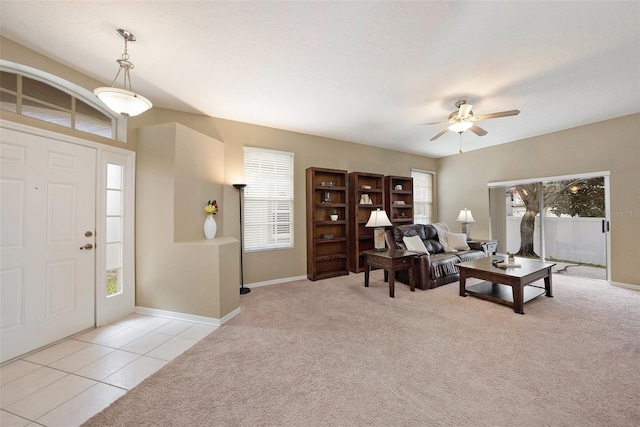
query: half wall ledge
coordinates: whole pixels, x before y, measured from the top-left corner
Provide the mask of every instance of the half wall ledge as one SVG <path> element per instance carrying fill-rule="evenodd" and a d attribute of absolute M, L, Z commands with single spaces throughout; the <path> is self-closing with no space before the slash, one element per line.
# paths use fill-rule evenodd
<path fill-rule="evenodd" d="M 223 235 L 211 240 L 198 240 L 178 242 L 167 245 L 159 245 L 154 250 L 142 251 L 138 250 L 136 273 L 136 305 L 156 309 L 212 318 L 221 319 L 238 309 L 240 301 L 239 294 L 240 244 L 237 238 Z"/>

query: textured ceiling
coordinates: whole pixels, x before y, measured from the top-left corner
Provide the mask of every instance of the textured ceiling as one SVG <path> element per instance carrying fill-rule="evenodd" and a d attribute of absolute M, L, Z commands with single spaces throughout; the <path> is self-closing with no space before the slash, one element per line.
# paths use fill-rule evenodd
<path fill-rule="evenodd" d="M 157 106 L 437 157 L 452 155 L 458 152 L 459 136 L 450 131 L 433 143 L 428 140 L 442 129 L 442 125 L 413 127 L 417 124 L 447 119 L 458 99 L 467 99 L 476 115 L 520 108 L 521 115 L 478 122 L 489 134 L 481 138 L 467 131 L 462 138 L 464 152 L 634 113 L 640 112 L 640 1 L 613 2 L 251 2 L 174 1 L 0 1 L 1 35 L 109 84 L 117 71 L 116 61 L 124 47 L 114 29 L 126 28 L 139 39 L 130 45 L 133 89 L 148 97 Z"/>

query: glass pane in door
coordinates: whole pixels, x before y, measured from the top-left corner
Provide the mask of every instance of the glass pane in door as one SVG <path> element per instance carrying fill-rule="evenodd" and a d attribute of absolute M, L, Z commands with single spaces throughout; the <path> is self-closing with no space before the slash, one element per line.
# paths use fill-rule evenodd
<path fill-rule="evenodd" d="M 122 293 L 122 282 L 121 278 L 122 272 L 122 200 L 123 194 L 122 189 L 123 169 L 122 165 L 112 164 L 107 164 L 106 215 L 106 292 L 107 296 L 116 295 Z"/>
<path fill-rule="evenodd" d="M 539 183 L 526 183 L 507 186 L 498 186 L 489 188 L 491 227 L 491 238 L 498 241 L 498 247 L 497 252 L 503 254 L 511 253 L 521 257 L 540 258 L 539 243 L 540 239 L 539 208 L 539 199 L 540 187 Z"/>
<path fill-rule="evenodd" d="M 544 182 L 544 226 L 545 258 L 558 264 L 556 270 L 560 274 L 596 279 L 606 280 L 606 236 L 603 231 L 603 221 L 605 221 L 605 188 L 604 177 Z"/>

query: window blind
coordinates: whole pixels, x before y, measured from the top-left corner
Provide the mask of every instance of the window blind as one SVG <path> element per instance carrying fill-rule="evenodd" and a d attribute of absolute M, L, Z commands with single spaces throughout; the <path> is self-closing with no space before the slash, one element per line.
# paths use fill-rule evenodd
<path fill-rule="evenodd" d="M 294 185 L 293 181 L 294 171 L 294 153 L 248 147 L 244 147 L 244 171 L 246 187 L 244 191 L 244 248 L 247 252 L 277 249 L 293 248 L 293 225 Z"/>
<path fill-rule="evenodd" d="M 411 174 L 413 181 L 414 203 L 414 223 L 419 224 L 430 224 L 433 220 L 434 202 L 434 173 L 412 169 Z"/>

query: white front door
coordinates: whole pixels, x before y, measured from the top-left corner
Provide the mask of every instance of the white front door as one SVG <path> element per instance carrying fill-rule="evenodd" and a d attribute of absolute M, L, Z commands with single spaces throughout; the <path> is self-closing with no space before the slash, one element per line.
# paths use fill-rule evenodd
<path fill-rule="evenodd" d="M 5 361 L 69 336 L 95 325 L 95 249 L 95 190 L 96 149 L 3 128 L 0 137 L 1 199 L 0 236 L 0 307 L 1 311 L 0 332 L 0 361 Z"/>

